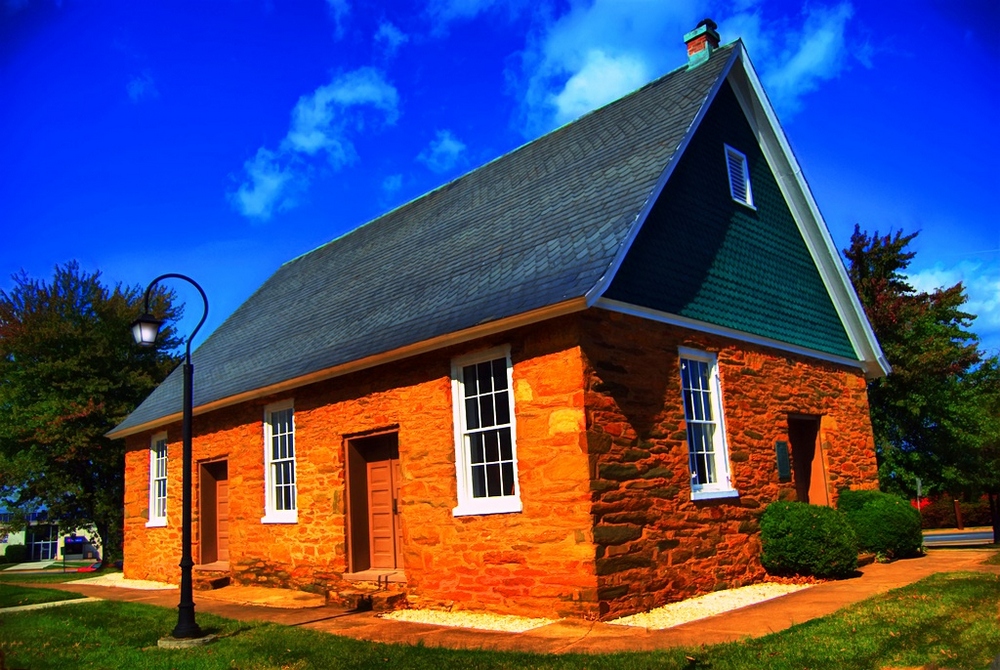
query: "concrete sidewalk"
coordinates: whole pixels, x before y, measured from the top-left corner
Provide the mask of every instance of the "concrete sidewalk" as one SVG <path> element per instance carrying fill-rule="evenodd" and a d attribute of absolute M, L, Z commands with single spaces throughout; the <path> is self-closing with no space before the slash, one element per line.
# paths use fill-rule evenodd
<path fill-rule="evenodd" d="M 369 612 L 360 613 L 329 606 L 316 606 L 320 602 L 303 597 L 300 591 L 266 593 L 272 606 L 247 606 L 253 601 L 251 587 L 231 587 L 224 600 L 203 592 L 195 592 L 196 610 L 239 620 L 257 620 L 301 627 L 371 641 L 457 648 L 506 650 L 539 653 L 603 653 L 662 649 L 667 647 L 712 644 L 766 635 L 827 614 L 876 594 L 907 585 L 937 572 L 976 571 L 1000 574 L 1000 566 L 982 565 L 994 550 L 962 549 L 958 550 L 930 550 L 927 556 L 884 564 L 872 564 L 862 568 L 860 577 L 825 583 L 755 605 L 664 630 L 651 630 L 568 619 L 522 633 L 504 633 L 384 620 Z M 124 588 L 111 588 L 70 582 L 63 584 L 48 584 L 44 587 L 72 591 L 91 597 L 143 603 L 173 608 L 177 605 L 178 591 L 137 591 Z"/>

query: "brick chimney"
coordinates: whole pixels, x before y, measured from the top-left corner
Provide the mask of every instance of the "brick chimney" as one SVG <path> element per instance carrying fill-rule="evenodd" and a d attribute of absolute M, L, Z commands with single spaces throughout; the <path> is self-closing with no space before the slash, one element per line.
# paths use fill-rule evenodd
<path fill-rule="evenodd" d="M 720 37 L 716 30 L 717 24 L 711 19 L 707 18 L 702 20 L 694 30 L 684 35 L 684 40 L 687 46 L 688 62 L 688 69 L 692 69 L 708 59 L 712 52 L 719 47 Z"/>

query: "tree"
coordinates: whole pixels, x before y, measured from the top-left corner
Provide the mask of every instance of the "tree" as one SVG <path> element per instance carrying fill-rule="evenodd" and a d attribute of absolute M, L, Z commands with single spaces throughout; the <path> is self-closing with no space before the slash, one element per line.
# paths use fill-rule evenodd
<path fill-rule="evenodd" d="M 124 419 L 168 374 L 177 362 L 171 351 L 179 345 L 172 327 L 165 328 L 157 348 L 135 347 L 129 326 L 142 310 L 143 291 L 138 287 L 104 287 L 98 273 L 83 272 L 75 261 L 56 268 L 51 283 L 31 279 L 23 272 L 13 276 L 14 286 L 9 292 L 0 290 L 0 483 L 0 503 L 20 516 L 44 508 L 51 521 L 70 528 L 94 527 L 100 536 L 105 561 L 120 555 L 124 501 L 124 441 L 108 439 L 105 434 Z M 171 291 L 160 290 L 151 297 L 151 309 L 158 315 L 174 322 L 181 315 Z"/>
<path fill-rule="evenodd" d="M 869 381 L 868 394 L 882 489 L 911 495 L 916 491 L 915 478 L 919 477 L 931 492 L 981 492 L 1000 483 L 989 484 L 985 475 L 991 440 L 996 440 L 1000 369 L 996 358 L 985 359 L 978 348 L 979 339 L 970 329 L 976 316 L 962 310 L 968 300 L 962 283 L 928 293 L 915 290 L 906 280 L 905 271 L 915 254 L 906 248 L 917 234 L 892 233 L 868 235 L 856 226 L 849 247 L 843 251 L 848 262 L 849 275 L 893 371 L 889 376 Z"/>

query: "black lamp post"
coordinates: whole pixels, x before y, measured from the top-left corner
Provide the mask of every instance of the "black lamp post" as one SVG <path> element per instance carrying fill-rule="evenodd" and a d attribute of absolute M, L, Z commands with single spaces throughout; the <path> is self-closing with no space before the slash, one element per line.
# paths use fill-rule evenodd
<path fill-rule="evenodd" d="M 191 554 L 192 498 L 191 472 L 192 468 L 192 389 L 193 367 L 191 363 L 191 342 L 207 318 L 208 304 L 205 292 L 193 279 L 181 274 L 170 273 L 159 276 L 150 283 L 145 292 L 144 312 L 132 325 L 133 335 L 137 343 L 143 346 L 151 346 L 155 344 L 159 329 L 163 322 L 150 315 L 149 301 L 152 288 L 163 279 L 174 278 L 185 280 L 198 290 L 204 302 L 204 311 L 201 319 L 187 340 L 183 370 L 183 412 L 182 429 L 183 451 L 182 496 L 182 542 L 180 600 L 178 607 L 178 620 L 172 634 L 174 638 L 201 638 L 203 634 L 195 619 L 193 596 L 192 573 L 193 562 Z"/>

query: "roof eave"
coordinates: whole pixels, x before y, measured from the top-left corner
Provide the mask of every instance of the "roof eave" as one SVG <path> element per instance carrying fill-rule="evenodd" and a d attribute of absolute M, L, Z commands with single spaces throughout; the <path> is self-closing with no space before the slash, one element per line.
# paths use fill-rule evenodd
<path fill-rule="evenodd" d="M 193 415 L 199 415 L 241 403 L 290 391 L 305 386 L 448 347 L 469 342 L 473 340 L 588 309 L 586 297 L 580 296 L 537 309 L 439 336 L 384 352 L 320 370 L 249 391 L 208 402 L 193 408 Z M 178 412 L 132 426 L 117 427 L 105 435 L 113 439 L 121 439 L 160 428 L 180 420 L 183 413 Z"/>

